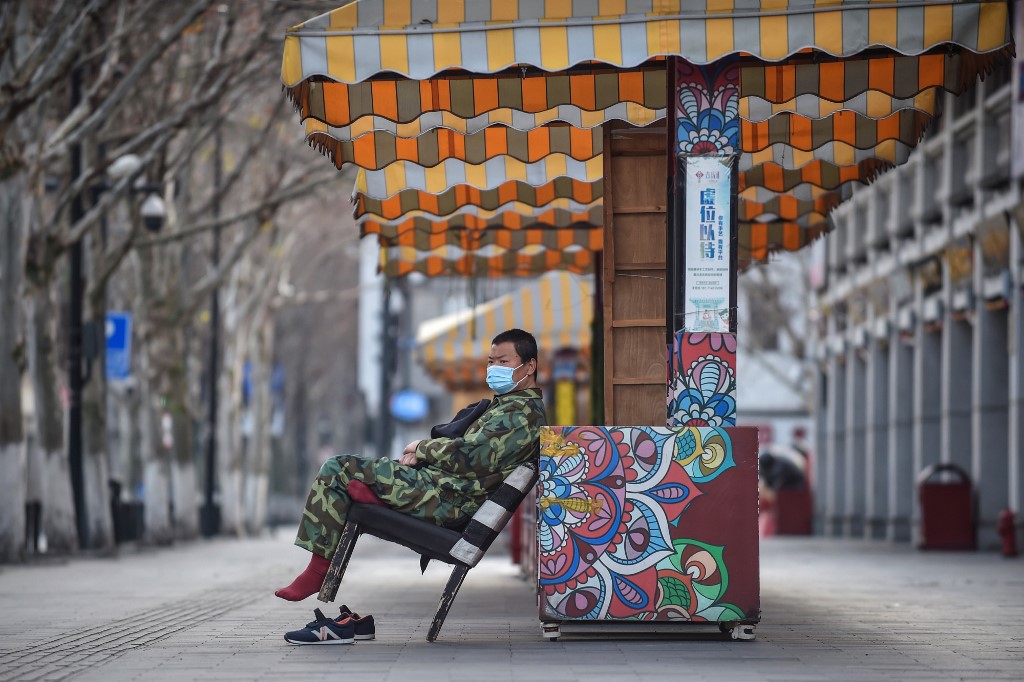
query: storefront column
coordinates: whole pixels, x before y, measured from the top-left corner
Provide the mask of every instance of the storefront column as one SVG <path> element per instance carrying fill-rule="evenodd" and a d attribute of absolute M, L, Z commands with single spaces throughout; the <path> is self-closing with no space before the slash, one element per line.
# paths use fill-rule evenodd
<path fill-rule="evenodd" d="M 1006 482 L 1012 479 L 1009 426 L 1011 382 L 1007 380 L 1011 370 L 1010 313 L 1006 307 L 986 301 L 983 295 L 977 297 L 973 335 L 973 380 L 971 388 L 971 416 L 972 428 L 970 472 L 976 486 L 977 498 L 976 540 L 978 549 L 998 549 L 1000 543 L 996 528 L 999 512 L 1010 504 L 1010 485 Z M 981 249 L 974 250 L 976 281 L 975 290 L 984 293 L 984 266 Z"/>
<path fill-rule="evenodd" d="M 888 468 L 888 422 L 891 418 L 889 407 L 889 357 L 886 339 L 878 339 L 873 332 L 868 349 L 866 400 L 867 412 L 865 462 L 866 493 L 864 523 L 864 538 L 879 539 L 885 536 L 885 522 L 889 500 L 887 492 L 890 479 Z"/>
<path fill-rule="evenodd" d="M 1018 533 L 1018 547 L 1024 542 L 1022 515 L 1024 511 L 1024 463 L 1021 458 L 1024 447 L 1024 283 L 1021 276 L 1020 264 L 1024 250 L 1021 237 L 1021 225 L 1015 223 L 1021 219 L 1018 212 L 1011 224 L 1011 246 L 1010 271 L 1012 276 L 1009 326 L 1009 399 L 1008 488 L 1009 506 L 1016 513 Z"/>
<path fill-rule="evenodd" d="M 939 462 L 940 439 L 939 435 L 940 414 L 941 331 L 927 331 L 923 321 L 918 321 L 915 332 L 913 416 L 913 469 L 915 478 L 928 465 Z M 916 490 L 911 490 L 912 508 L 912 538 L 917 541 L 920 530 L 920 511 L 917 501 Z"/>
<path fill-rule="evenodd" d="M 889 500 L 886 539 L 896 542 L 908 542 L 911 538 L 911 519 L 915 505 L 914 432 L 913 406 L 914 386 L 915 348 L 903 341 L 899 328 L 890 330 L 888 391 L 891 410 L 888 426 L 889 482 Z"/>
<path fill-rule="evenodd" d="M 825 494 L 827 498 L 826 523 L 825 534 L 829 536 L 843 536 L 843 512 L 845 508 L 845 488 L 842 480 L 846 451 L 846 385 L 847 367 L 843 350 L 830 349 L 829 364 L 829 384 L 828 467 Z M 829 323 L 830 327 L 834 326 L 834 319 L 830 318 Z"/>
<path fill-rule="evenodd" d="M 812 484 L 814 505 L 813 524 L 813 533 L 820 535 L 825 534 L 829 500 L 827 493 L 826 475 L 829 465 L 828 456 L 830 436 L 829 427 L 830 421 L 829 412 L 832 408 L 829 393 L 831 378 L 828 371 L 828 361 L 826 356 L 820 354 L 815 371 L 815 404 L 814 417 L 815 423 L 812 468 Z"/>
<path fill-rule="evenodd" d="M 843 470 L 844 474 L 845 502 L 843 513 L 843 536 L 848 537 L 862 536 L 863 531 L 863 522 L 865 503 L 865 429 L 866 425 L 865 412 L 865 387 L 866 367 L 861 355 L 863 351 L 859 344 L 852 341 L 848 343 L 846 368 L 847 376 L 846 420 L 846 444 Z"/>
<path fill-rule="evenodd" d="M 970 400 L 972 381 L 972 328 L 969 322 L 957 317 L 963 313 L 953 313 L 951 304 L 945 309 L 942 333 L 941 404 L 940 457 L 942 462 L 955 464 L 969 472 L 971 464 L 971 404 Z"/>

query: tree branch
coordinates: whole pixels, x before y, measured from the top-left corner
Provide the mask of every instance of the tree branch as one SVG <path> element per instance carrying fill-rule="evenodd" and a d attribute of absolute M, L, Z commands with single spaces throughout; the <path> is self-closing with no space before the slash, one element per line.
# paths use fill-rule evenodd
<path fill-rule="evenodd" d="M 183 229 L 173 233 L 148 239 L 137 243 L 137 248 L 148 248 L 168 243 L 180 241 L 219 227 L 225 227 L 241 221 L 246 220 L 277 209 L 281 205 L 332 181 L 337 180 L 335 172 L 331 175 L 306 181 L 301 179 L 290 184 L 287 188 L 269 196 L 258 203 L 220 218 L 203 221 L 189 228 Z"/>
<path fill-rule="evenodd" d="M 98 272 L 94 274 L 87 295 L 94 300 L 103 293 L 108 282 L 123 261 L 131 251 L 138 233 L 137 221 L 132 221 L 132 227 L 128 235 L 106 254 Z"/>
<path fill-rule="evenodd" d="M 276 310 L 286 306 L 294 306 L 344 301 L 357 298 L 363 287 L 357 287 L 340 290 L 334 289 L 328 289 L 309 292 L 305 291 L 299 292 L 292 291 L 285 294 L 279 293 L 270 300 L 270 306 Z"/>
<path fill-rule="evenodd" d="M 220 286 L 226 276 L 245 252 L 251 241 L 257 237 L 261 230 L 261 224 L 254 222 L 246 228 L 244 233 L 237 238 L 228 253 L 218 264 L 217 268 L 209 273 L 192 287 L 188 293 L 188 298 L 192 300 L 184 307 L 189 312 L 189 316 L 194 315 L 195 311 L 206 297 L 216 288 Z"/>
<path fill-rule="evenodd" d="M 227 194 L 238 182 L 244 175 L 248 167 L 249 162 L 255 157 L 256 153 L 264 148 L 276 125 L 280 121 L 281 113 L 286 111 L 284 98 L 280 98 L 255 140 L 247 141 L 242 157 L 237 161 L 234 168 L 222 182 L 221 189 L 221 197 Z M 212 208 L 213 203 L 219 198 L 211 194 L 203 203 L 189 212 L 189 219 L 208 213 Z"/>
<path fill-rule="evenodd" d="M 87 119 L 63 140 L 63 146 L 67 147 L 80 142 L 109 119 L 115 110 L 123 104 L 129 92 L 158 58 L 175 42 L 179 39 L 183 31 L 199 17 L 215 0 L 197 0 L 162 37 L 147 53 L 136 62 L 111 93 L 93 112 Z"/>

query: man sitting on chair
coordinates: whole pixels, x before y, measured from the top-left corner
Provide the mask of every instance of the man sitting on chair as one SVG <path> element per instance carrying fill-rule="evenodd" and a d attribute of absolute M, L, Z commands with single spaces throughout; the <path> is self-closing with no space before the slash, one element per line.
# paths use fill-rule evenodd
<path fill-rule="evenodd" d="M 276 596 L 295 602 L 319 592 L 342 533 L 351 501 L 347 485 L 352 481 L 361 481 L 393 510 L 446 527 L 462 526 L 515 468 L 535 455 L 540 427 L 546 424 L 544 402 L 536 381 L 538 344 L 530 333 L 514 328 L 494 337 L 488 359 L 487 384 L 497 394 L 489 402 L 478 405 L 481 412 L 462 433 L 415 441 L 406 446 L 398 462 L 388 458 L 370 459 L 352 455 L 333 457 L 322 466 L 307 499 L 295 544 L 313 553 L 308 567 L 288 586 L 276 591 Z M 434 429 L 434 433 L 461 433 L 458 417 L 454 423 Z"/>

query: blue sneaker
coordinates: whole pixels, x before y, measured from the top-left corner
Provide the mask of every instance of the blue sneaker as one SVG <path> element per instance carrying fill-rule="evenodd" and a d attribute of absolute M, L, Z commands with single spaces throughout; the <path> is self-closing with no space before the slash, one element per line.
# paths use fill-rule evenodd
<path fill-rule="evenodd" d="M 375 627 L 373 615 L 362 616 L 352 611 L 348 606 L 343 604 L 340 609 L 339 621 L 349 617 L 354 625 L 354 636 L 356 640 L 363 641 L 371 640 L 375 639 Z"/>
<path fill-rule="evenodd" d="M 337 619 L 327 618 L 319 609 L 315 609 L 316 620 L 309 623 L 302 629 L 289 632 L 284 635 L 285 642 L 295 645 L 318 644 L 355 644 L 355 626 L 351 618 Z"/>

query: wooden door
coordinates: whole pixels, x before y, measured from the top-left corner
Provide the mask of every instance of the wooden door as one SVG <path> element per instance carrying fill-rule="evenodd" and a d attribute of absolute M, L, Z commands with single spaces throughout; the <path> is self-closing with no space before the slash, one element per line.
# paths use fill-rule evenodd
<path fill-rule="evenodd" d="M 665 127 L 636 128 L 606 125 L 604 144 L 604 192 L 605 222 L 603 290 L 605 425 L 666 425 L 667 348 L 666 337 L 666 224 L 667 172 Z"/>

